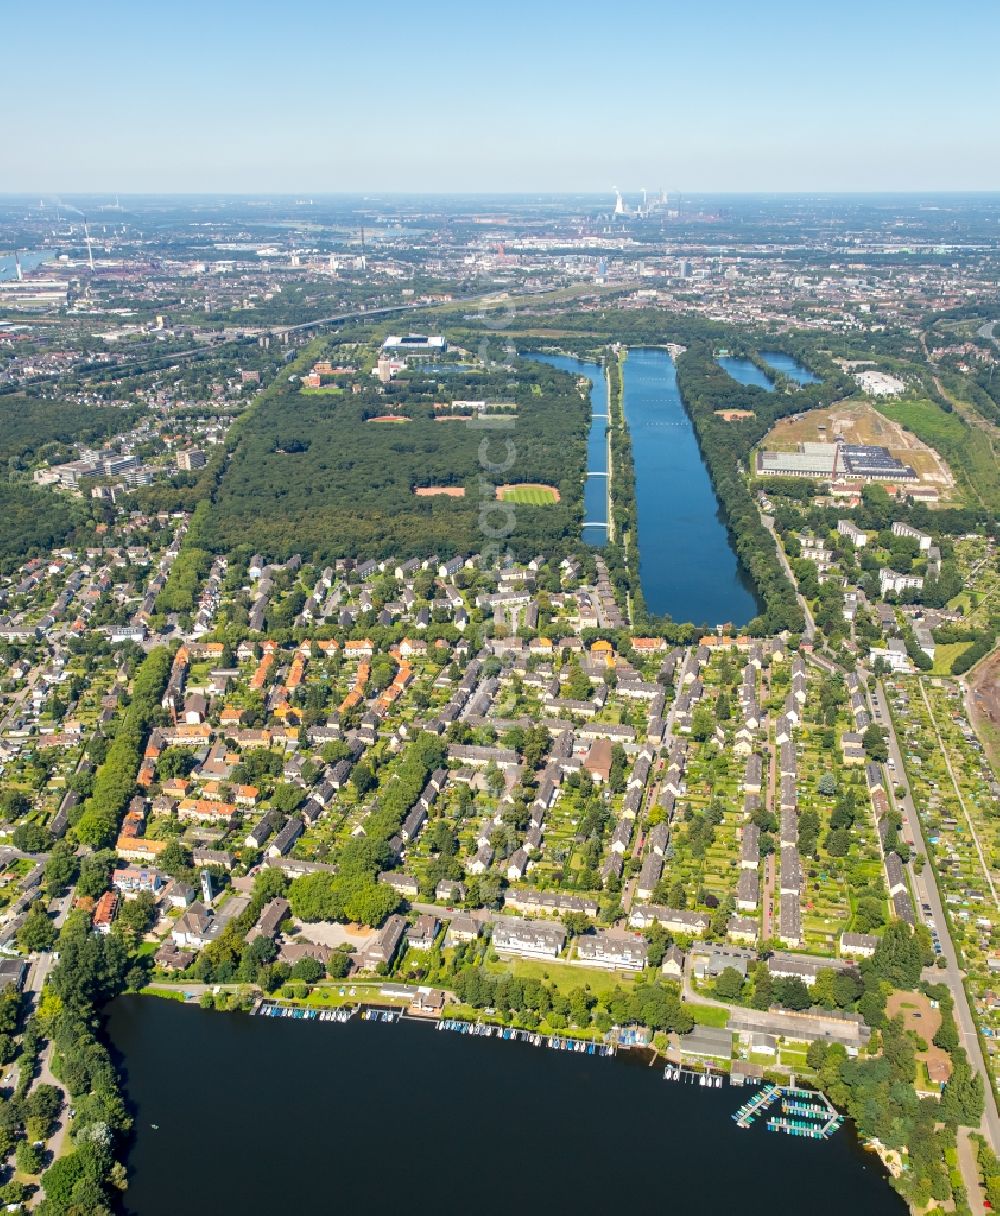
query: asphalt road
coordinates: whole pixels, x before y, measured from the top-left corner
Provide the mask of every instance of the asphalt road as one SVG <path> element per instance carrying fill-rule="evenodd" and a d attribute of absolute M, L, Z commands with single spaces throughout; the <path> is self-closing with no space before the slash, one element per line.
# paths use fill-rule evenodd
<path fill-rule="evenodd" d="M 815 623 L 808 605 L 804 597 L 798 592 L 798 584 L 793 573 L 782 545 L 775 532 L 775 526 L 773 518 L 761 512 L 760 517 L 763 524 L 772 537 L 779 560 L 791 585 L 795 588 L 796 599 L 804 615 L 806 625 L 802 636 L 807 642 L 812 643 L 815 637 Z"/>
<path fill-rule="evenodd" d="M 933 982 L 946 982 L 954 998 L 954 1010 L 962 1041 L 972 1065 L 983 1077 L 985 1106 L 981 1130 L 995 1151 L 1000 1143 L 1000 1117 L 963 981 L 963 976 L 944 913 L 940 896 L 929 861 L 925 866 L 921 875 L 917 877 L 911 861 L 909 867 L 913 889 L 919 894 L 915 912 L 926 923 L 931 919 L 938 934 L 946 967 L 942 970 L 936 967 L 927 969 L 924 977 Z M 927 855 L 926 843 L 905 775 L 906 771 L 882 683 L 878 680 L 873 698 L 881 714 L 881 724 L 887 728 L 889 755 L 894 765 L 893 775 L 906 786 L 905 798 L 892 798 L 904 821 L 905 837 L 913 841 L 915 850 Z M 929 915 L 922 910 L 921 902 L 925 902 L 931 910 Z M 859 668 L 859 676 L 865 681 L 864 670 Z"/>
<path fill-rule="evenodd" d="M 434 301 L 399 304 L 369 309 L 356 309 L 299 323 L 273 325 L 247 336 L 224 338 L 184 350 L 171 352 L 130 363 L 116 365 L 117 374 L 136 375 L 191 358 L 203 358 L 212 356 L 230 346 L 256 345 L 259 339 L 265 336 L 281 339 L 287 335 L 319 329 L 352 320 L 380 319 L 397 314 L 404 314 L 443 307 L 441 303 Z M 472 304 L 496 298 L 504 289 L 498 285 L 494 289 L 454 299 L 451 304 Z M 508 293 L 507 301 L 512 302 L 522 298 L 548 294 L 557 289 L 550 286 Z M 75 374 L 108 371 L 108 365 L 82 361 L 70 370 Z M 19 387 L 46 380 L 45 376 L 34 376 L 20 381 Z"/>

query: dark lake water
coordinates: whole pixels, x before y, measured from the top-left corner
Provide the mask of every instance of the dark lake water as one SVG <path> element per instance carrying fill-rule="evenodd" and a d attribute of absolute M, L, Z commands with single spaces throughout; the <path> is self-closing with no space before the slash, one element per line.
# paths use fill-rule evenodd
<path fill-rule="evenodd" d="M 783 352 L 775 351 L 761 351 L 760 356 L 762 360 L 776 371 L 781 373 L 801 385 L 819 382 L 819 378 L 811 372 L 793 357 Z"/>
<path fill-rule="evenodd" d="M 468 1038 L 422 1025 L 281 1021 L 210 1012 L 148 997 L 124 997 L 109 1006 L 107 1028 L 119 1057 L 135 1122 L 124 1208 L 134 1216 L 211 1216 L 415 1211 L 450 1216 L 510 1216 L 511 1211 L 579 1216 L 618 1212 L 768 1216 L 801 1209 L 815 1216 L 903 1216 L 906 1208 L 885 1182 L 878 1159 L 860 1148 L 848 1126 L 826 1142 L 802 1141 L 767 1132 L 762 1123 L 742 1132 L 730 1117 L 750 1093 L 745 1089 L 706 1089 L 662 1081 L 661 1072 L 640 1062 L 575 1056 L 523 1044 Z"/>
<path fill-rule="evenodd" d="M 742 626 L 757 614 L 758 606 L 749 581 L 734 552 L 691 423 L 680 398 L 673 361 L 665 350 L 631 349 L 623 366 L 624 408 L 632 440 L 636 482 L 641 585 L 649 611 L 679 620 L 714 625 L 725 621 Z"/>
<path fill-rule="evenodd" d="M 722 356 L 717 359 L 718 364 L 735 380 L 744 385 L 764 388 L 768 391 L 774 391 L 774 384 L 750 359 L 740 356 Z"/>
<path fill-rule="evenodd" d="M 588 439 L 587 462 L 587 476 L 584 488 L 584 512 L 586 525 L 583 531 L 583 540 L 598 548 L 607 542 L 608 510 L 608 449 L 607 445 L 608 405 L 607 383 L 603 367 L 595 363 L 566 356 L 527 352 L 522 356 L 567 372 L 578 378 L 584 377 L 590 381 L 590 394 L 592 413 L 592 421 Z"/>

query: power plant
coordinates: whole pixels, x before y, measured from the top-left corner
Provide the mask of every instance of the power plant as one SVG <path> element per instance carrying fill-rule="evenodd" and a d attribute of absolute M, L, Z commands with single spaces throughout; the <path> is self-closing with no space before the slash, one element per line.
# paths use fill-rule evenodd
<path fill-rule="evenodd" d="M 614 191 L 616 200 L 613 212 L 613 217 L 625 217 L 632 216 L 640 219 L 645 218 L 657 211 L 668 211 L 668 191 L 662 189 L 650 199 L 649 193 L 645 187 L 640 188 L 641 202 L 633 209 L 625 202 L 621 190 L 615 186 Z"/>

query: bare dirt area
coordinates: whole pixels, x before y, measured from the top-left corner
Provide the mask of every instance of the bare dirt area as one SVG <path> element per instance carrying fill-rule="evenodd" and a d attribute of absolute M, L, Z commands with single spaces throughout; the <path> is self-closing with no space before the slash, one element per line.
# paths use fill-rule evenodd
<path fill-rule="evenodd" d="M 968 682 L 966 701 L 971 724 L 983 742 L 991 762 L 996 768 L 1000 763 L 1000 651 L 996 651 L 984 659 L 974 670 Z"/>
<path fill-rule="evenodd" d="M 362 948 L 375 936 L 375 931 L 360 925 L 352 924 L 345 925 L 335 922 L 316 922 L 300 924 L 300 936 L 303 940 L 335 949 L 345 946 L 352 946 L 358 949 Z"/>
<path fill-rule="evenodd" d="M 714 411 L 715 415 L 721 417 L 725 422 L 737 421 L 752 418 L 756 416 L 754 411 L 738 409 L 721 409 Z"/>
<path fill-rule="evenodd" d="M 955 480 L 945 461 L 933 450 L 897 423 L 885 417 L 866 402 L 844 402 L 822 409 L 811 410 L 779 421 L 765 439 L 762 446 L 774 450 L 794 450 L 803 442 L 834 442 L 839 435 L 848 443 L 883 446 L 894 456 L 912 466 L 922 482 L 948 492 L 955 486 Z"/>
<path fill-rule="evenodd" d="M 415 496 L 422 497 L 430 497 L 443 496 L 457 498 L 463 498 L 466 492 L 464 487 L 444 486 L 431 486 L 427 487 L 414 487 L 413 492 Z"/>
<path fill-rule="evenodd" d="M 917 1058 L 926 1064 L 932 1077 L 940 1070 L 947 1070 L 950 1076 L 951 1063 L 947 1051 L 932 1044 L 932 1040 L 941 1023 L 941 1012 L 932 1006 L 929 998 L 923 993 L 897 990 L 891 993 L 886 1003 L 886 1013 L 889 1019 L 901 1014 L 905 1029 L 914 1031 L 927 1045 L 926 1050 L 917 1052 Z"/>

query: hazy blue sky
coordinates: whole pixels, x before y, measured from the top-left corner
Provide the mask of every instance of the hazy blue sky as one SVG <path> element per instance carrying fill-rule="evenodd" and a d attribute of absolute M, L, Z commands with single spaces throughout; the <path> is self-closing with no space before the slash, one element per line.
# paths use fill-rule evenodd
<path fill-rule="evenodd" d="M 1000 189 L 1000 91 L 996 82 L 1000 0 L 839 0 L 632 0 L 532 0 L 341 3 L 337 0 L 169 0 L 167 4 L 10 0 L 4 7 L 2 89 L 7 114 L 0 165 L 0 191 L 61 192 L 115 191 L 606 190 L 612 186 L 686 191 Z"/>

